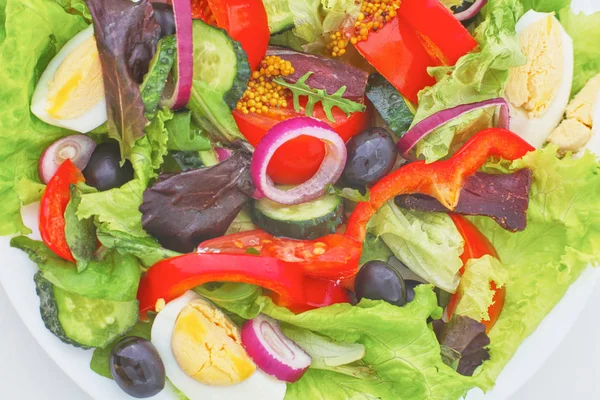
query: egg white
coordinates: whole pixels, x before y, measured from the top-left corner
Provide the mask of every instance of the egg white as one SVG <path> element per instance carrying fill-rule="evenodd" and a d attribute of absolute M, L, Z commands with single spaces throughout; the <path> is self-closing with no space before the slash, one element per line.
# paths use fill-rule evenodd
<path fill-rule="evenodd" d="M 174 386 L 187 396 L 191 400 L 284 400 L 287 385 L 266 374 L 258 369 L 246 380 L 238 384 L 229 386 L 210 386 L 197 381 L 186 374 L 179 366 L 173 354 L 171 346 L 171 339 L 177 318 L 184 307 L 191 301 L 201 297 L 194 292 L 189 291 L 180 297 L 170 302 L 159 312 L 154 321 L 151 334 L 152 342 L 160 355 L 165 366 L 166 375 Z"/>
<path fill-rule="evenodd" d="M 579 158 L 588 150 L 599 158 L 600 158 L 600 93 L 596 100 L 594 107 L 592 118 L 592 135 L 589 141 L 584 148 L 574 155 L 574 157 Z"/>
<path fill-rule="evenodd" d="M 573 41 L 561 25 L 564 54 L 564 74 L 559 88 L 554 98 L 548 107 L 545 113 L 537 118 L 529 118 L 526 111 L 521 108 L 517 108 L 510 104 L 511 117 L 510 130 L 516 133 L 536 148 L 542 147 L 546 140 L 553 130 L 561 121 L 564 113 L 569 101 L 572 85 L 574 66 Z M 516 23 L 516 33 L 519 34 L 533 24 L 550 15 L 549 13 L 542 13 L 530 10 Z"/>
<path fill-rule="evenodd" d="M 51 125 L 68 129 L 82 133 L 86 133 L 96 128 L 107 121 L 107 117 L 106 102 L 104 98 L 95 105 L 80 116 L 72 119 L 58 119 L 50 115 L 47 110 L 49 95 L 49 84 L 53 79 L 58 69 L 67 56 L 81 44 L 90 38 L 94 34 L 93 25 L 80 32 L 69 41 L 63 47 L 51 61 L 41 76 L 33 93 L 31 104 L 31 112 L 41 120 Z"/>

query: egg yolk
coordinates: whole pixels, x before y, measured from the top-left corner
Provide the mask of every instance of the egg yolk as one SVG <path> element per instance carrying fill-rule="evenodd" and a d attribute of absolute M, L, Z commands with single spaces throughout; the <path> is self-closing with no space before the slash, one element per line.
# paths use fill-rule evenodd
<path fill-rule="evenodd" d="M 48 96 L 47 110 L 48 114 L 57 119 L 70 119 L 80 117 L 97 104 L 104 98 L 104 90 L 101 65 L 94 36 L 92 36 L 75 48 L 61 63 L 48 87 L 49 91 Z"/>
<path fill-rule="evenodd" d="M 550 104 L 554 99 L 561 85 L 564 74 L 564 59 L 565 55 L 562 31 L 559 23 L 552 15 L 548 16 L 532 24 L 519 34 L 521 49 L 527 60 L 525 64 L 511 69 L 506 89 L 507 99 L 516 107 L 522 108 L 530 118 L 536 118 L 544 114 Z"/>
<path fill-rule="evenodd" d="M 206 301 L 198 299 L 192 301 L 182 309 L 176 321 L 171 340 L 171 347 L 176 360 L 184 372 L 196 380 L 204 384 L 221 386 L 239 383 L 250 377 L 257 368 L 248 356 L 242 345 L 239 330 L 222 312 Z"/>

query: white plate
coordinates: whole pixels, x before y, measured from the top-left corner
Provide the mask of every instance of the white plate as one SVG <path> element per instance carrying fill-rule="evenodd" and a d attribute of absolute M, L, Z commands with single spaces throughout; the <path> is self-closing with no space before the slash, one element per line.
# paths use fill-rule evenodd
<path fill-rule="evenodd" d="M 10 247 L 8 238 L 0 236 L 0 254 L 2 258 L 0 269 L 0 283 L 4 288 L 12 304 L 28 329 L 40 345 L 66 374 L 78 385 L 93 398 L 97 400 L 131 400 L 115 383 L 94 373 L 89 367 L 93 350 L 86 351 L 64 344 L 45 328 L 39 314 L 39 301 L 35 292 L 33 277 L 37 269 L 36 265 L 28 259 L 24 252 Z M 600 269 L 588 268 L 572 286 L 561 301 L 544 320 L 538 328 L 521 346 L 498 378 L 496 388 L 486 395 L 476 389 L 468 393 L 467 400 L 501 400 L 506 399 L 527 382 L 541 367 L 566 336 L 586 304 L 600 275 Z M 39 239 L 37 232 L 37 206 L 24 207 L 22 212 L 25 224 L 34 230 L 33 238 Z M 573 0 L 573 8 L 578 11 L 592 12 L 600 9 L 600 0 Z M 175 399 L 172 392 L 168 389 L 152 399 L 159 400 Z M 594 150 L 600 155 L 600 148 Z"/>

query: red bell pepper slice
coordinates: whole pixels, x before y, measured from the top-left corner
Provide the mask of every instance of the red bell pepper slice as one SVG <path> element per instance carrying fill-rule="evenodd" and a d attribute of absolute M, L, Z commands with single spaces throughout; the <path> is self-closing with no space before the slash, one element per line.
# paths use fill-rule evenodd
<path fill-rule="evenodd" d="M 248 57 L 248 60 L 252 70 L 256 70 L 262 60 L 265 57 L 270 37 L 267 14 L 262 0 L 192 0 L 192 9 L 193 17 L 201 19 L 208 23 L 214 24 L 226 30 L 232 38 L 240 42 Z"/>
<path fill-rule="evenodd" d="M 461 258 L 463 265 L 460 271 L 461 275 L 465 272 L 465 266 L 470 259 L 475 259 L 480 258 L 486 255 L 490 255 L 499 259 L 497 252 L 491 243 L 471 222 L 462 216 L 450 213 L 449 215 L 452 219 L 464 240 L 465 244 L 464 250 Z M 488 309 L 490 319 L 481 321 L 486 327 L 487 333 L 491 330 L 499 318 L 505 302 L 506 292 L 506 287 L 502 287 L 498 289 L 495 282 L 491 281 L 490 288 L 495 291 L 491 304 Z M 452 296 L 446 309 L 446 315 L 450 320 L 461 298 L 458 292 Z"/>
<path fill-rule="evenodd" d="M 323 281 L 306 276 L 301 268 L 294 264 L 286 262 L 274 257 L 265 257 L 243 254 L 218 254 L 204 253 L 202 254 L 190 254 L 163 260 L 151 267 L 141 280 L 138 292 L 138 298 L 140 305 L 140 313 L 143 318 L 148 311 L 154 310 L 157 300 L 164 299 L 166 303 L 180 296 L 188 290 L 200 285 L 211 282 L 242 282 L 260 286 L 273 292 L 272 298 L 280 305 L 297 312 L 305 311 L 309 309 L 349 301 L 348 292 L 334 282 Z"/>
<path fill-rule="evenodd" d="M 39 227 L 42 240 L 50 250 L 60 257 L 68 261 L 76 262 L 67 243 L 65 233 L 65 219 L 64 214 L 67 206 L 70 200 L 70 185 L 86 181 L 81 173 L 74 165 L 69 158 L 60 165 L 55 174 L 48 183 L 41 199 L 39 211 Z"/>
<path fill-rule="evenodd" d="M 517 135 L 507 130 L 496 128 L 490 128 L 476 134 L 456 153 L 449 159 L 427 164 L 423 160 L 407 164 L 383 178 L 370 190 L 370 202 L 362 202 L 358 204 L 348 220 L 346 235 L 351 237 L 361 242 L 365 240 L 367 223 L 383 204 L 398 195 L 419 193 L 434 197 L 450 210 L 454 209 L 459 199 L 460 191 L 467 178 L 472 175 L 486 162 L 489 157 L 497 157 L 511 161 L 521 158 L 534 148 Z"/>

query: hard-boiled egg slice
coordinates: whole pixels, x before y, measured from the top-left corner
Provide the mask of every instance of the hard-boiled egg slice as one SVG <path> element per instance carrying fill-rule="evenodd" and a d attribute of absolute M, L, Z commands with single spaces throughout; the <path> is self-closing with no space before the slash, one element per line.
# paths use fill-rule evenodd
<path fill-rule="evenodd" d="M 184 325 L 177 327 L 178 319 L 182 315 L 186 320 L 192 316 L 183 310 L 189 310 L 189 305 L 195 302 L 204 300 L 194 292 L 189 291 L 179 298 L 170 302 L 158 313 L 153 324 L 151 336 L 153 343 L 160 355 L 165 366 L 166 374 L 172 384 L 191 400 L 236 400 L 240 399 L 253 400 L 284 400 L 286 389 L 286 384 L 264 373 L 258 369 L 246 379 L 239 383 L 227 386 L 218 386 L 202 383 L 192 377 L 181 368 L 179 362 L 183 362 L 182 358 L 199 356 L 194 350 L 198 345 L 210 347 L 221 346 L 223 352 L 228 352 L 227 346 L 217 343 L 207 341 L 200 343 L 188 343 L 189 351 L 182 347 L 183 342 L 178 336 L 183 332 L 175 332 L 175 329 L 186 329 L 195 326 L 196 332 L 193 336 L 186 335 L 188 342 L 194 335 L 198 341 L 216 337 L 205 330 L 209 329 L 205 323 L 193 324 L 183 321 Z M 219 315 L 215 324 L 221 327 L 224 323 Z M 210 378 L 210 374 L 204 374 L 203 379 Z M 186 360 L 193 364 L 198 360 Z M 180 352 L 176 358 L 174 351 Z M 205 317 L 212 313 L 204 313 Z M 175 337 L 177 344 L 173 343 Z"/>
<path fill-rule="evenodd" d="M 88 132 L 104 123 L 107 119 L 106 105 L 101 65 L 92 25 L 72 38 L 58 53 L 49 64 L 41 76 L 34 91 L 31 104 L 31 112 L 46 123 L 84 133 Z"/>
<path fill-rule="evenodd" d="M 511 130 L 518 134 L 534 146 L 538 148 L 542 146 L 552 131 L 560 122 L 568 103 L 572 85 L 574 56 L 572 40 L 552 13 L 541 13 L 530 10 L 517 22 L 516 29 L 522 50 L 527 59 L 526 65 L 510 69 L 508 82 L 506 88 L 506 97 L 511 107 Z"/>
<path fill-rule="evenodd" d="M 591 137 L 589 141 L 583 149 L 576 154 L 576 156 L 581 157 L 587 149 L 588 150 L 595 155 L 600 158 L 600 94 L 599 94 L 594 107 L 592 122 L 592 133 Z"/>

